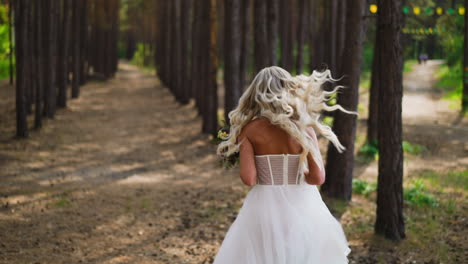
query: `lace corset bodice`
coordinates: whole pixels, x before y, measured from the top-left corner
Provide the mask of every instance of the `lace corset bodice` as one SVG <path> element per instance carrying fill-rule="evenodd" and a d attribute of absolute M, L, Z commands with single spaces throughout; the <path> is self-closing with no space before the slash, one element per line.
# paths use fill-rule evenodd
<path fill-rule="evenodd" d="M 257 171 L 257 184 L 264 185 L 282 185 L 299 184 L 300 182 L 301 172 L 299 164 L 299 159 L 300 155 L 296 154 L 272 154 L 268 155 L 256 155 L 255 159 Z"/>

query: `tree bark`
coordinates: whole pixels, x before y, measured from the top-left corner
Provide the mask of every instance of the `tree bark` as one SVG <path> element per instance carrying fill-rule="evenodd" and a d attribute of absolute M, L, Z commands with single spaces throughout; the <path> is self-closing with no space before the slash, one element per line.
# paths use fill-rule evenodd
<path fill-rule="evenodd" d="M 249 26 L 250 16 L 250 0 L 241 0 L 241 5 L 240 18 L 242 25 L 241 24 L 242 29 L 241 34 L 241 44 L 240 67 L 240 76 L 239 78 L 241 82 L 241 91 L 243 91 L 244 86 L 246 79 L 246 73 L 250 56 L 249 57 L 250 48 L 249 50 L 251 39 L 249 38 L 250 34 Z"/>
<path fill-rule="evenodd" d="M 36 14 L 35 16 L 36 20 L 36 27 L 34 39 L 35 39 L 35 48 L 36 62 L 35 69 L 37 76 L 36 85 L 35 108 L 35 113 L 34 128 L 38 129 L 42 127 L 43 103 L 44 94 L 43 96 L 44 83 L 44 60 L 43 33 L 43 22 L 42 18 L 43 10 L 43 6 L 40 2 L 36 1 L 34 6 Z"/>
<path fill-rule="evenodd" d="M 336 43 L 337 41 L 336 50 L 336 65 L 335 65 L 337 73 L 342 73 L 342 60 L 341 60 L 343 53 L 344 48 L 346 44 L 345 42 L 346 32 L 346 9 L 347 1 L 338 1 L 338 14 L 337 21 L 338 19 L 337 26 L 337 32 Z"/>
<path fill-rule="evenodd" d="M 398 241 L 405 238 L 403 210 L 403 161 L 402 138 L 402 95 L 403 91 L 402 82 L 402 49 L 400 43 L 400 34 L 402 14 L 401 0 L 388 1 L 378 0 L 379 8 L 377 34 L 380 44 L 377 51 L 380 87 L 378 97 L 378 112 L 380 117 L 378 123 L 379 158 L 376 219 L 374 228 L 377 234 L 383 234 L 386 238 Z"/>
<path fill-rule="evenodd" d="M 206 107 L 206 111 L 204 111 L 202 129 L 203 133 L 215 135 L 217 132 L 218 127 L 217 112 L 218 107 L 217 86 L 217 71 L 218 67 L 217 48 L 217 25 L 216 21 L 217 17 L 216 12 L 216 0 L 205 0 L 209 14 L 208 16 L 209 34 L 209 42 L 207 46 L 208 52 L 208 58 L 206 66 L 207 70 L 206 81 L 206 99 L 205 103 Z"/>
<path fill-rule="evenodd" d="M 297 49 L 297 53 L 296 68 L 297 74 L 301 74 L 303 72 L 304 64 L 304 58 L 303 51 L 306 33 L 307 22 L 308 12 L 308 5 L 309 1 L 307 0 L 299 0 L 299 6 L 298 28 Z"/>
<path fill-rule="evenodd" d="M 13 42 L 12 30 L 13 26 L 13 18 L 12 14 L 13 9 L 13 5 L 12 1 L 9 1 L 8 11 L 9 31 L 8 35 L 9 37 L 9 51 L 10 49 L 9 58 L 9 71 L 10 77 L 9 81 L 10 85 L 13 85 L 14 79 L 14 70 L 13 65 L 14 67 L 13 60 L 14 49 Z"/>
<path fill-rule="evenodd" d="M 468 112 L 468 12 L 465 11 L 465 15 L 464 19 L 465 23 L 464 30 L 464 55 L 463 76 L 463 84 L 462 105 L 462 113 L 464 113 Z M 465 0 L 465 8 L 468 8 L 468 0 Z"/>
<path fill-rule="evenodd" d="M 190 97 L 190 68 L 189 51 L 190 27 L 191 29 L 190 20 L 191 0 L 182 0 L 181 7 L 181 60 L 181 91 L 180 95 L 181 97 L 180 102 L 183 104 L 188 104 Z"/>
<path fill-rule="evenodd" d="M 25 57 L 24 52 L 27 48 L 27 15 L 29 5 L 23 0 L 16 0 L 14 3 L 15 22 L 16 52 L 16 71 L 17 75 L 16 88 L 16 136 L 23 138 L 28 137 L 28 131 L 26 102 L 26 88 L 24 80 L 26 76 L 26 69 L 24 63 Z"/>
<path fill-rule="evenodd" d="M 327 196 L 345 200 L 351 200 L 352 190 L 352 180 L 354 164 L 354 146 L 356 130 L 356 123 L 357 119 L 355 115 L 350 115 L 339 111 L 334 113 L 333 130 L 347 151 L 340 154 L 336 149 L 333 144 L 329 143 L 326 166 L 326 181 L 320 188 Z M 342 80 L 342 85 L 347 87 L 338 94 L 337 103 L 349 110 L 357 112 L 359 90 L 359 86 L 362 51 L 365 32 L 363 19 L 366 0 L 353 0 L 348 3 L 347 15 L 346 44 L 343 55 L 343 73 L 348 77 Z"/>
<path fill-rule="evenodd" d="M 80 23 L 80 17 L 82 5 L 81 6 L 81 1 L 74 1 L 73 12 L 73 29 L 72 31 L 74 36 L 73 41 L 74 45 L 72 45 L 73 49 L 73 54 L 72 58 L 73 62 L 73 68 L 72 70 L 73 74 L 72 85 L 72 89 L 71 98 L 78 98 L 80 93 L 80 72 L 81 74 L 80 67 L 80 61 L 81 57 L 80 52 L 80 45 L 77 44 L 80 43 L 80 29 L 79 31 Z M 99 71 L 99 68 L 96 67 L 96 70 Z"/>
<path fill-rule="evenodd" d="M 66 107 L 67 103 L 67 92 L 69 76 L 69 72 L 68 68 L 69 62 L 69 47 L 70 35 L 72 31 L 71 26 L 71 0 L 64 0 L 63 3 L 61 26 L 61 32 L 59 50 L 59 54 L 60 62 L 58 66 L 58 107 Z"/>
<path fill-rule="evenodd" d="M 172 8 L 172 12 L 171 19 L 172 17 L 171 26 L 172 41 L 171 50 L 171 55 L 173 62 L 172 61 L 171 78 L 171 87 L 174 95 L 179 103 L 181 100 L 180 83 L 181 77 L 180 79 L 181 65 L 181 45 L 180 22 L 180 0 L 171 0 Z"/>
<path fill-rule="evenodd" d="M 281 0 L 280 3 L 280 28 L 279 28 L 281 47 L 281 65 L 286 71 L 292 72 L 294 69 L 293 44 L 294 46 L 293 37 L 293 14 L 292 10 L 294 10 L 293 5 L 293 0 Z"/>
<path fill-rule="evenodd" d="M 224 27 L 225 25 L 224 44 L 224 82 L 225 86 L 224 105 L 224 117 L 227 124 L 229 123 L 228 113 L 236 107 L 242 92 L 242 84 L 240 72 L 240 67 L 241 47 L 242 43 L 241 38 L 241 27 L 240 14 L 241 0 L 225 0 L 225 20 Z"/>
<path fill-rule="evenodd" d="M 368 114 L 367 127 L 367 138 L 366 140 L 368 144 L 374 144 L 378 142 L 378 94 L 380 85 L 379 84 L 379 63 L 377 53 L 380 49 L 380 45 L 379 36 L 376 34 L 375 38 L 374 53 L 372 68 L 370 89 L 369 94 Z"/>
<path fill-rule="evenodd" d="M 273 65 L 277 65 L 277 58 L 276 54 L 277 50 L 278 34 L 278 15 L 279 9 L 278 11 L 279 5 L 278 0 L 270 0 L 266 2 L 267 8 L 267 26 L 268 50 L 269 54 L 268 58 L 269 60 L 268 64 L 269 66 Z"/>
<path fill-rule="evenodd" d="M 266 0 L 254 0 L 254 45 L 255 67 L 255 71 L 258 72 L 265 67 L 269 66 L 270 61 L 269 57 L 272 53 L 266 48 L 270 46 L 268 42 L 267 17 L 267 5 Z"/>

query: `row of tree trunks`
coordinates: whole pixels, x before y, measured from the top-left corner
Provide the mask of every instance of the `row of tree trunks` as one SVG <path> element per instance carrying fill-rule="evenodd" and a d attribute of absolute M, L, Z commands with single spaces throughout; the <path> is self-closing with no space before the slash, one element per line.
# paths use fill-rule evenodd
<path fill-rule="evenodd" d="M 161 80 L 169 89 L 179 103 L 186 104 L 193 98 L 199 113 L 203 118 L 202 133 L 215 134 L 218 128 L 218 118 L 217 114 L 218 108 L 217 84 L 218 56 L 218 18 L 217 14 L 218 8 L 216 0 L 202 0 L 198 1 L 182 0 L 175 1 L 157 1 L 156 5 L 160 16 L 157 20 L 156 39 L 154 46 L 156 50 L 154 58 L 158 74 Z M 242 78 L 240 74 L 242 67 L 238 61 L 236 67 L 240 68 L 236 78 Z M 233 90 L 233 97 L 238 97 L 239 91 Z M 236 45 L 243 46 L 239 36 Z M 233 103 L 227 102 L 228 107 L 233 107 Z M 235 89 L 239 89 L 240 85 L 235 84 Z M 225 35 L 231 37 L 229 33 Z"/>
<path fill-rule="evenodd" d="M 28 125 L 27 116 L 34 113 L 34 128 L 41 128 L 43 117 L 54 118 L 57 107 L 66 107 L 70 81 L 72 85 L 72 97 L 79 97 L 79 86 L 85 84 L 88 71 L 88 55 L 87 51 L 89 44 L 88 38 L 89 32 L 88 20 L 89 12 L 86 0 L 81 1 L 65 0 L 46 0 L 40 1 L 19 0 L 12 1 L 14 19 L 16 67 L 16 97 L 17 137 L 28 137 Z M 106 51 L 113 59 L 108 67 L 110 72 L 116 72 L 117 56 L 117 40 L 115 36 L 118 29 L 115 25 L 112 29 L 114 34 L 108 35 L 111 45 L 106 47 Z M 117 26 L 118 14 L 118 0 L 107 0 L 98 2 L 111 4 L 105 7 L 110 15 L 107 19 Z M 101 43 L 93 43 L 98 47 Z"/>

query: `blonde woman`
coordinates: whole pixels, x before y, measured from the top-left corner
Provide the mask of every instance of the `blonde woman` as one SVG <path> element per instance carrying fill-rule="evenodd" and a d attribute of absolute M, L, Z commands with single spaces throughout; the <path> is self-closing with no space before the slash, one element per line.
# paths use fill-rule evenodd
<path fill-rule="evenodd" d="M 319 133 L 332 142 L 340 152 L 345 150 L 329 127 L 321 123 L 319 117 L 322 110 L 328 111 L 339 110 L 352 114 L 357 114 L 346 110 L 338 105 L 330 106 L 325 103 L 341 86 L 330 92 L 323 91 L 321 85 L 328 81 L 333 81 L 329 71 L 319 72 L 315 71 L 309 76 L 292 76 L 282 68 L 274 66 L 261 70 L 240 99 L 238 107 L 228 114 L 231 124 L 229 138 L 218 146 L 218 155 L 229 156 L 239 151 L 240 161 L 240 177 L 245 185 L 252 186 L 236 219 L 229 229 L 214 261 L 215 264 L 241 263 L 246 264 L 304 264 L 308 263 L 331 264 L 348 263 L 347 256 L 350 251 L 344 232 L 340 224 L 331 214 L 321 198 L 317 185 L 323 184 L 326 179 L 324 168 L 315 132 Z"/>

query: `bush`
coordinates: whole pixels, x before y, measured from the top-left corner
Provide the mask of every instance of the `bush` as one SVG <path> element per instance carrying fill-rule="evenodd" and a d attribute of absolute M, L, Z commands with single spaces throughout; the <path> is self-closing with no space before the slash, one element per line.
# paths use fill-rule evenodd
<path fill-rule="evenodd" d="M 422 180 L 418 179 L 419 180 L 414 180 L 409 188 L 405 188 L 404 190 L 403 197 L 406 202 L 411 205 L 422 206 L 427 206 L 434 207 L 438 205 L 438 202 L 434 196 L 427 192 L 427 190 Z"/>
<path fill-rule="evenodd" d="M 375 191 L 377 187 L 377 184 L 375 183 L 369 183 L 366 181 L 365 180 L 353 179 L 352 184 L 352 188 L 354 193 L 359 194 L 366 195 L 366 196 Z"/>
<path fill-rule="evenodd" d="M 427 147 L 423 146 L 424 145 L 412 144 L 407 141 L 404 141 L 402 142 L 403 152 L 406 153 L 413 155 L 418 155 L 422 153 L 423 152 L 427 151 Z"/>

